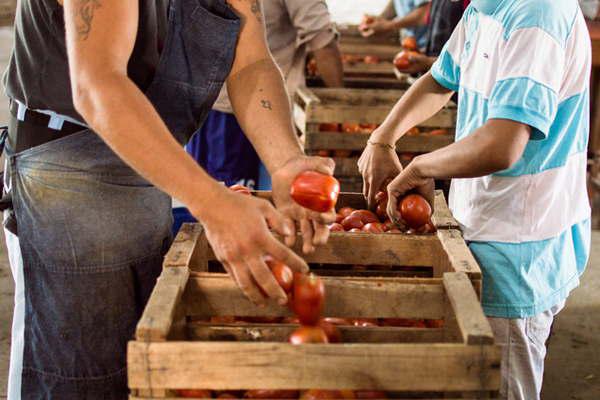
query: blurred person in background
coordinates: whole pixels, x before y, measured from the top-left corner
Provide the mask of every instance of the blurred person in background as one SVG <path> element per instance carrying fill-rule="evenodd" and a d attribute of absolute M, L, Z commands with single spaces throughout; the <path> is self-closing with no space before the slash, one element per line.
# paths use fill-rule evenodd
<path fill-rule="evenodd" d="M 579 0 L 580 5 L 584 14 L 587 19 L 592 20 L 600 20 L 600 0 Z"/>
<path fill-rule="evenodd" d="M 425 48 L 427 41 L 427 27 L 425 26 L 428 10 L 429 0 L 390 0 L 386 7 L 379 16 L 365 15 L 359 27 L 361 34 L 366 37 L 374 35 L 400 31 L 402 37 L 416 37 L 418 48 Z"/>
<path fill-rule="evenodd" d="M 321 77 L 327 87 L 341 87 L 343 83 L 343 69 L 340 51 L 338 45 L 338 34 L 332 21 L 326 2 L 321 0 L 264 0 L 263 4 L 268 46 L 284 77 L 289 95 L 293 96 L 297 88 L 305 84 L 305 66 L 308 53 L 313 54 Z M 259 176 L 260 158 L 240 126 L 233 112 L 226 87 L 223 87 L 216 102 L 205 123 L 192 138 L 186 147 L 187 151 L 211 176 L 227 185 L 242 184 L 254 190 Z"/>

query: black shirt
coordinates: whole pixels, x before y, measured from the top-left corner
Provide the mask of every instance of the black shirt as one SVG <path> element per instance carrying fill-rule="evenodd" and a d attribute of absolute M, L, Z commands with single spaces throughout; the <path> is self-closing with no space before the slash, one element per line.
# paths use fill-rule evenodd
<path fill-rule="evenodd" d="M 464 9 L 464 4 L 463 0 L 432 0 L 431 4 L 430 21 L 428 26 L 426 55 L 433 57 L 439 56 L 444 45 L 450 38 L 455 28 L 458 24 L 462 17 Z"/>

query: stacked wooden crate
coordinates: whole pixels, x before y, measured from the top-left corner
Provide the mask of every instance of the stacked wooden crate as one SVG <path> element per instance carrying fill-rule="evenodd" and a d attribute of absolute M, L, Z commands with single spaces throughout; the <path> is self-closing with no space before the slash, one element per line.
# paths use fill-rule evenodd
<path fill-rule="evenodd" d="M 373 390 L 384 391 L 392 398 L 486 398 L 496 396 L 500 382 L 500 353 L 478 300 L 476 286 L 480 283 L 481 273 L 446 208 L 442 206 L 434 218 L 440 228 L 437 234 L 422 236 L 399 234 L 365 234 L 333 233 L 330 242 L 305 258 L 318 274 L 320 265 L 354 265 L 426 266 L 431 268 L 432 278 L 409 278 L 400 276 L 352 276 L 323 277 L 327 294 L 324 315 L 343 318 L 442 320 L 433 327 L 372 326 L 368 327 L 339 326 L 344 343 L 293 346 L 286 339 L 296 325 L 287 323 L 224 323 L 230 316 L 265 319 L 290 316 L 288 309 L 274 304 L 261 308 L 249 302 L 226 274 L 209 272 L 216 261 L 200 225 L 184 225 L 165 259 L 164 269 L 128 349 L 128 370 L 131 399 L 162 399 L 175 397 L 180 389 L 205 388 L 214 391 L 237 391 L 251 389 L 274 389 Z M 343 195 L 343 202 L 354 205 L 358 195 Z"/>
<path fill-rule="evenodd" d="M 17 0 L 0 0 L 0 26 L 11 26 L 14 21 L 15 13 L 17 2 Z"/>
<path fill-rule="evenodd" d="M 314 155 L 333 156 L 336 162 L 336 176 L 341 182 L 343 191 L 356 192 L 362 191 L 362 182 L 357 165 L 358 157 L 367 144 L 368 137 L 374 128 L 382 123 L 404 92 L 399 90 L 300 88 L 296 93 L 294 103 L 294 119 L 296 126 L 301 133 L 306 152 Z M 452 102 L 436 115 L 418 127 L 418 132 L 414 131 L 404 136 L 397 144 L 397 150 L 404 162 L 408 162 L 414 155 L 433 151 L 453 143 L 456 123 L 456 106 Z"/>

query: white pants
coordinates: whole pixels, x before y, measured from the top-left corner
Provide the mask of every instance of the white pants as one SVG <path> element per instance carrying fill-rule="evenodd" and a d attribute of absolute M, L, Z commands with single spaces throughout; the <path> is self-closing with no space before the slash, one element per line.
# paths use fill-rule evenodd
<path fill-rule="evenodd" d="M 502 359 L 501 370 L 502 380 L 500 394 L 502 399 L 513 400 L 539 400 L 544 372 L 544 361 L 546 354 L 546 344 L 554 318 L 562 309 L 566 303 L 562 303 L 545 312 L 529 318 L 521 319 L 488 318 L 495 336 L 496 342 L 502 349 Z"/>
<path fill-rule="evenodd" d="M 24 287 L 23 264 L 18 237 L 4 229 L 10 265 L 15 283 L 14 308 L 11 341 L 10 366 L 9 370 L 7 400 L 21 400 L 21 380 L 23 361 L 24 337 L 25 303 Z"/>

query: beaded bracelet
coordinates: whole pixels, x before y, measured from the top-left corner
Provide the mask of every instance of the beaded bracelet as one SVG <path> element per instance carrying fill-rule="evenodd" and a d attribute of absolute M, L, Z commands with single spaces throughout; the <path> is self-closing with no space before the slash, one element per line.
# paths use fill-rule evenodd
<path fill-rule="evenodd" d="M 385 143 L 375 142 L 368 140 L 368 144 L 373 146 L 380 147 L 391 150 L 395 150 L 395 147 L 389 144 Z"/>

